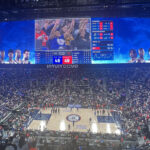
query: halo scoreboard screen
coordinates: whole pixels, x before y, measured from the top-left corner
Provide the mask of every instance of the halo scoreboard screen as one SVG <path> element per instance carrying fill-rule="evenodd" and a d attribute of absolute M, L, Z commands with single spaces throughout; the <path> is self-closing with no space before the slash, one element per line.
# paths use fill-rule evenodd
<path fill-rule="evenodd" d="M 113 43 L 114 35 L 114 30 L 113 21 L 109 20 L 102 20 L 98 18 L 95 18 L 91 20 L 91 24 L 92 40 L 92 54 L 93 60 L 113 60 L 114 58 L 114 41 Z"/>
<path fill-rule="evenodd" d="M 150 63 L 150 43 L 149 45 L 150 37 L 150 18 L 108 18 L 106 17 L 92 18 L 55 18 L 35 20 L 21 21 L 14 21 L 0 22 L 0 64 L 103 64 L 126 63 Z"/>

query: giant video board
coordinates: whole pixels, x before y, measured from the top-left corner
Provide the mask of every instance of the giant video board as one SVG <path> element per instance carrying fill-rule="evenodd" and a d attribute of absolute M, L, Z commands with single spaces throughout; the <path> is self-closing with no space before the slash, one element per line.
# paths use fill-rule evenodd
<path fill-rule="evenodd" d="M 149 29 L 150 19 L 148 18 L 59 18 L 55 19 L 45 19 L 25 21 L 0 22 L 0 63 L 3 64 L 103 64 L 126 63 L 149 63 L 150 57 L 150 47 L 149 43 L 150 37 L 150 33 Z"/>

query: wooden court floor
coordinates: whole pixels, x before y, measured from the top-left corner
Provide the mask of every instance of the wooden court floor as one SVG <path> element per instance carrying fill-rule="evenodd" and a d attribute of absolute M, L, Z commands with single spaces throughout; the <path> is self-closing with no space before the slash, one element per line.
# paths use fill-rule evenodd
<path fill-rule="evenodd" d="M 95 113 L 95 110 L 89 109 L 80 108 L 80 109 L 73 108 L 72 110 L 69 108 L 60 108 L 60 112 L 58 113 L 51 113 L 51 108 L 44 109 L 46 110 L 41 109 L 39 113 L 45 114 L 51 114 L 50 119 L 46 121 L 44 120 L 33 120 L 29 126 L 28 129 L 35 130 L 39 130 L 43 131 L 44 129 L 56 131 L 64 131 L 83 132 L 104 133 L 115 134 L 120 134 L 120 128 L 119 130 L 116 124 L 117 123 L 110 123 L 98 122 L 97 117 Z M 111 113 L 108 111 L 110 110 L 105 110 L 105 113 L 103 114 L 99 114 L 99 116 L 106 116 L 110 115 L 111 117 Z"/>

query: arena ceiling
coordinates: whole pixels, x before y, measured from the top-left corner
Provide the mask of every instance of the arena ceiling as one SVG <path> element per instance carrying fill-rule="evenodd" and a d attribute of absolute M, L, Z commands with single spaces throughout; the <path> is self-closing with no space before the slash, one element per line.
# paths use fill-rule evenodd
<path fill-rule="evenodd" d="M 94 17 L 98 16 L 103 17 L 125 17 L 129 16 L 134 17 L 150 17 L 150 0 L 0 0 L 0 19 L 1 21 L 14 20 L 18 20 L 35 19 L 39 18 L 58 17 L 72 17 L 89 16 Z"/>

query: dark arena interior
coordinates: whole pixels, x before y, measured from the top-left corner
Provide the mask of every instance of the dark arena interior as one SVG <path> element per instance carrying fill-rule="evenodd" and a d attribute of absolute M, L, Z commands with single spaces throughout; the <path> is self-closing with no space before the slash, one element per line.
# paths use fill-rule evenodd
<path fill-rule="evenodd" d="M 0 150 L 150 150 L 150 41 L 150 0 L 0 0 Z"/>

